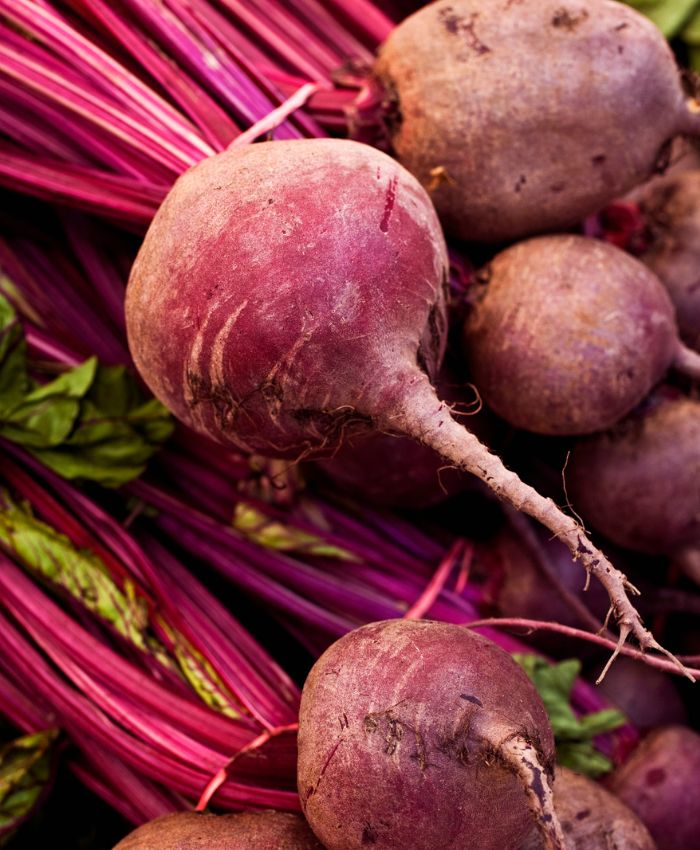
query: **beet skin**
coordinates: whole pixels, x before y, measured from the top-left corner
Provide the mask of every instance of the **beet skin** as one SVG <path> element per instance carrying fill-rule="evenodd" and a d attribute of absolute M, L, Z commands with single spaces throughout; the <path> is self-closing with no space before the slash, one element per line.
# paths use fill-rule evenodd
<path fill-rule="evenodd" d="M 290 813 L 270 812 L 217 815 L 191 812 L 183 812 L 168 815 L 139 827 L 120 842 L 113 850 L 324 850 L 302 817 Z"/>
<path fill-rule="evenodd" d="M 612 0 L 438 0 L 408 18 L 391 33 L 381 50 L 374 70 L 387 91 L 389 129 L 398 158 L 428 188 L 447 232 L 468 240 L 497 242 L 571 226 L 647 179 L 665 158 L 667 144 L 676 134 L 697 133 L 700 119 L 687 105 L 674 57 L 659 29 L 638 12 Z"/>
<path fill-rule="evenodd" d="M 457 626 L 427 621 L 396 620 L 370 624 L 351 632 L 332 645 L 314 665 L 304 687 L 300 712 L 298 782 L 302 806 L 315 833 L 329 850 L 394 850 L 399 847 L 414 850 L 502 850 L 517 847 L 533 827 L 534 820 L 529 808 L 527 782 L 517 775 L 509 748 L 517 741 L 538 757 L 541 765 L 529 780 L 536 794 L 545 794 L 545 775 L 553 770 L 554 744 L 546 712 L 532 685 L 510 656 L 487 640 Z"/>

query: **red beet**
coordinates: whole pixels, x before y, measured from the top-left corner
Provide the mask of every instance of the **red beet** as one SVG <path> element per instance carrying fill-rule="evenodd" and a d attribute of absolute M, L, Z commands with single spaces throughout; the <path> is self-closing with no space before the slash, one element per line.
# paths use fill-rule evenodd
<path fill-rule="evenodd" d="M 700 170 L 684 171 L 653 185 L 638 200 L 648 228 L 650 243 L 641 258 L 665 284 L 674 303 L 680 331 L 687 343 L 695 348 L 700 348 Z"/>
<path fill-rule="evenodd" d="M 132 272 L 125 301 L 129 342 L 136 364 L 152 391 L 185 422 L 217 440 L 269 456 L 295 458 L 332 454 L 346 436 L 374 429 L 405 434 L 421 441 L 456 466 L 486 481 L 495 493 L 543 522 L 604 583 L 614 602 L 623 638 L 632 632 L 644 647 L 656 646 L 627 597 L 625 579 L 587 540 L 578 523 L 521 481 L 450 415 L 447 406 L 439 402 L 429 379 L 437 373 L 445 343 L 444 290 L 447 278 L 447 255 L 436 215 L 424 190 L 398 163 L 374 149 L 348 141 L 318 139 L 258 144 L 228 151 L 198 164 L 178 180 L 152 222 Z"/>
<path fill-rule="evenodd" d="M 219 815 L 185 812 L 168 815 L 150 822 L 138 828 L 115 846 L 114 850 L 324 850 L 304 819 L 297 814 L 272 812 Z"/>
<path fill-rule="evenodd" d="M 332 645 L 312 668 L 303 690 L 299 726 L 298 784 L 303 809 L 315 833 L 329 850 L 363 850 L 368 844 L 379 850 L 438 850 L 442 848 L 492 850 L 516 847 L 530 831 L 535 816 L 547 847 L 565 848 L 552 807 L 548 780 L 553 771 L 554 743 L 546 712 L 533 686 L 509 655 L 490 642 L 458 626 L 426 621 L 396 620 L 370 624 L 351 632 Z"/>
<path fill-rule="evenodd" d="M 697 549 L 700 544 L 700 402 L 690 398 L 659 395 L 647 406 L 622 422 L 614 430 L 580 441 L 573 449 L 566 472 L 567 489 L 572 504 L 585 520 L 607 537 L 626 548 L 651 554 L 676 554 L 685 549 Z"/>
<path fill-rule="evenodd" d="M 375 70 L 386 90 L 393 145 L 400 160 L 429 190 L 447 230 L 464 239 L 499 242 L 572 225 L 648 178 L 664 162 L 668 143 L 677 134 L 698 132 L 700 116 L 687 105 L 673 56 L 661 33 L 650 21 L 624 4 L 602 0 L 438 0 L 410 17 L 393 31 L 381 49 Z"/>
<path fill-rule="evenodd" d="M 700 811 L 697 779 L 700 775 L 700 735 L 684 726 L 674 726 L 656 730 L 645 738 L 628 759 L 612 776 L 609 782 L 610 789 L 630 807 L 646 825 L 661 850 L 700 850 Z"/>
<path fill-rule="evenodd" d="M 700 377 L 700 355 L 687 349 L 679 342 L 672 303 L 660 281 L 640 262 L 611 245 L 584 237 L 561 235 L 535 238 L 511 247 L 496 256 L 482 276 L 488 279 L 465 325 L 466 350 L 476 387 L 493 410 L 516 427 L 544 434 L 575 435 L 595 432 L 612 426 L 642 400 L 672 365 Z"/>
<path fill-rule="evenodd" d="M 557 768 L 554 792 L 554 805 L 565 835 L 567 850 L 656 850 L 657 846 L 643 823 L 626 805 L 596 782 L 565 768 Z M 518 850 L 542 850 L 543 846 L 538 832 L 534 832 Z"/>

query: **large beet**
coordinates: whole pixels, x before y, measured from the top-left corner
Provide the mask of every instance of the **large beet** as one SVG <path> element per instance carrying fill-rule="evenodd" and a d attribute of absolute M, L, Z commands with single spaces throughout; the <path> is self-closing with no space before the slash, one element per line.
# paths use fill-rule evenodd
<path fill-rule="evenodd" d="M 657 730 L 644 739 L 628 759 L 612 776 L 609 782 L 609 788 L 630 807 L 646 825 L 661 850 L 700 850 L 700 813 L 698 785 L 700 774 L 700 735 L 687 727 L 674 726 Z"/>
<path fill-rule="evenodd" d="M 444 287 L 447 277 L 446 249 L 435 211 L 420 184 L 393 159 L 371 148 L 349 141 L 318 139 L 263 143 L 227 151 L 202 162 L 179 178 L 152 222 L 130 276 L 125 305 L 129 342 L 137 367 L 153 392 L 185 422 L 213 438 L 262 455 L 296 459 L 333 453 L 347 435 L 376 430 L 410 435 L 439 453 L 446 461 L 484 480 L 497 495 L 542 521 L 609 590 L 624 640 L 631 632 L 646 649 L 657 646 L 626 595 L 628 582 L 589 541 L 577 521 L 527 485 L 451 416 L 448 406 L 438 400 L 430 380 L 438 370 L 445 343 Z"/>
<path fill-rule="evenodd" d="M 651 186 L 639 199 L 640 207 L 647 224 L 650 241 L 641 258 L 658 276 L 667 287 L 675 306 L 680 331 L 687 343 L 695 348 L 700 348 L 700 169 L 677 174 Z"/>
<path fill-rule="evenodd" d="M 533 826 L 533 812 L 537 812 L 540 827 L 553 846 L 564 848 L 553 819 L 548 778 L 553 771 L 554 745 L 547 715 L 534 687 L 510 656 L 489 641 L 457 626 L 433 622 L 396 620 L 370 624 L 346 635 L 330 647 L 313 667 L 304 687 L 300 712 L 298 782 L 302 806 L 315 833 L 329 850 L 364 850 L 369 844 L 378 850 L 409 848 L 413 850 L 501 850 L 518 846 Z"/>
<path fill-rule="evenodd" d="M 566 850 L 657 850 L 657 846 L 642 821 L 620 800 L 597 783 L 566 768 L 557 768 L 554 790 L 554 805 L 566 837 Z M 538 833 L 534 832 L 518 850 L 542 850 L 543 844 Z"/>
<path fill-rule="evenodd" d="M 184 812 L 169 815 L 150 822 L 138 828 L 115 846 L 114 850 L 324 850 L 304 819 L 298 815 L 278 812 L 247 813 L 219 815 Z"/>
<path fill-rule="evenodd" d="M 640 262 L 611 245 L 581 236 L 560 235 L 535 238 L 515 245 L 498 254 L 483 273 L 486 283 L 465 325 L 465 346 L 476 387 L 493 410 L 516 427 L 544 434 L 575 435 L 595 432 L 613 425 L 643 399 L 672 365 L 700 376 L 700 357 L 679 342 L 672 303 L 660 281 Z"/>
<path fill-rule="evenodd" d="M 697 549 L 700 545 L 700 402 L 689 398 L 657 395 L 651 403 L 626 419 L 611 431 L 582 440 L 573 449 L 566 472 L 567 488 L 572 504 L 585 520 L 607 537 L 620 545 L 633 550 L 653 554 L 676 554 L 687 548 Z"/>
<path fill-rule="evenodd" d="M 444 225 L 453 234 L 469 240 L 498 241 L 570 226 L 646 179 L 656 170 L 673 135 L 698 132 L 700 117 L 687 105 L 672 53 L 655 25 L 625 4 L 605 0 L 437 0 L 399 25 L 383 45 L 375 69 L 391 103 L 393 145 L 401 162 L 429 189 Z"/>

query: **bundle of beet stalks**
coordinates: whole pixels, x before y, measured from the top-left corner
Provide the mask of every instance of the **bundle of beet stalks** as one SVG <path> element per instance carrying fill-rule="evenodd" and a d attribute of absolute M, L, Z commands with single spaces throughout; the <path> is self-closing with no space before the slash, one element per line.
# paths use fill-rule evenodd
<path fill-rule="evenodd" d="M 700 850 L 698 695 L 700 668 L 700 180 L 694 139 L 700 132 L 697 81 L 680 67 L 697 56 L 700 3 L 531 0 L 0 0 L 0 718 L 0 845 L 31 833 L 67 769 L 125 819 L 120 850 L 364 850 L 533 850 Z"/>

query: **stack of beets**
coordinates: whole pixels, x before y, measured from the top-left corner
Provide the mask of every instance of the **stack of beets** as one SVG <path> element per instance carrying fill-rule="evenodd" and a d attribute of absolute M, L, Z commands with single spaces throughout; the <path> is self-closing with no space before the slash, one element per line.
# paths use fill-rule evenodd
<path fill-rule="evenodd" d="M 155 216 L 131 274 L 126 304 L 130 349 L 148 387 L 185 423 L 220 442 L 272 457 L 316 462 L 322 474 L 378 502 L 415 506 L 438 502 L 440 468 L 452 467 L 451 491 L 471 472 L 499 498 L 540 521 L 606 589 L 622 643 L 631 635 L 643 649 L 661 649 L 630 601 L 631 583 L 587 537 L 583 521 L 617 545 L 642 554 L 667 556 L 700 581 L 700 408 L 692 384 L 700 375 L 697 250 L 692 225 L 675 228 L 683 204 L 649 200 L 650 221 L 665 232 L 641 259 L 582 233 L 580 222 L 652 176 L 663 164 L 673 137 L 700 133 L 700 105 L 685 92 L 674 58 L 660 33 L 641 15 L 614 0 L 437 0 L 399 25 L 380 50 L 374 72 L 384 94 L 385 122 L 395 158 L 357 142 L 333 139 L 257 143 L 208 158 L 180 178 Z M 684 726 L 654 732 L 610 781 L 610 792 L 565 771 L 555 773 L 553 739 L 545 711 L 529 680 L 503 651 L 463 628 L 428 622 L 394 621 L 368 625 L 342 638 L 319 659 L 305 685 L 299 729 L 299 795 L 313 834 L 298 817 L 271 814 L 226 817 L 179 815 L 143 827 L 119 845 L 122 850 L 267 848 L 517 850 L 521 848 L 699 848 L 700 825 L 691 795 L 700 767 L 700 737 Z M 525 482 L 478 439 L 468 417 L 459 423 L 459 388 L 470 382 L 489 409 L 512 427 L 566 442 L 568 497 L 582 522 Z M 466 318 L 450 328 L 449 265 L 443 229 L 468 253 L 488 258 L 468 290 Z M 449 338 L 449 372 L 442 369 Z"/>

